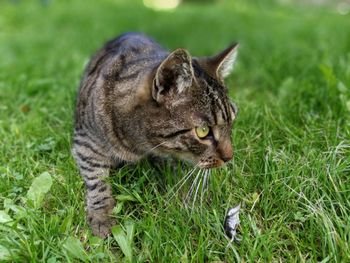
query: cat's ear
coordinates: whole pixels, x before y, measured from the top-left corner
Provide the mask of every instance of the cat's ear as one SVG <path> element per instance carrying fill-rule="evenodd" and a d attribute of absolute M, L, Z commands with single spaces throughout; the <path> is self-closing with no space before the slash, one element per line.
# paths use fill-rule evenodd
<path fill-rule="evenodd" d="M 208 71 L 209 73 L 218 78 L 222 80 L 223 79 L 227 77 L 232 71 L 237 57 L 238 45 L 237 43 L 231 45 L 227 48 L 218 54 L 211 57 L 201 58 L 198 59 L 198 61 L 202 67 Z"/>
<path fill-rule="evenodd" d="M 164 96 L 169 94 L 180 93 L 192 85 L 193 76 L 194 76 L 190 54 L 184 49 L 177 49 L 168 55 L 168 57 L 161 63 L 157 69 L 152 90 L 152 95 L 155 100 L 159 102 L 164 101 Z"/>

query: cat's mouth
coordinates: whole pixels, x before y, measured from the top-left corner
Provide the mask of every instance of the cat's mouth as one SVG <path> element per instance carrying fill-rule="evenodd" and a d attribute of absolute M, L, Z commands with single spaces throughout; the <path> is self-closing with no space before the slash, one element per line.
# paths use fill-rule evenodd
<path fill-rule="evenodd" d="M 162 155 L 167 154 L 174 157 L 193 164 L 194 165 L 202 169 L 209 169 L 221 167 L 225 165 L 231 158 L 226 161 L 223 160 L 217 157 L 212 156 L 208 157 L 203 157 L 199 159 L 194 156 L 189 152 L 177 151 L 173 149 L 170 150 L 166 148 L 162 147 Z"/>
<path fill-rule="evenodd" d="M 208 160 L 199 162 L 198 166 L 203 169 L 208 169 L 217 168 L 222 166 L 226 163 L 222 160 L 218 159 L 212 159 Z"/>

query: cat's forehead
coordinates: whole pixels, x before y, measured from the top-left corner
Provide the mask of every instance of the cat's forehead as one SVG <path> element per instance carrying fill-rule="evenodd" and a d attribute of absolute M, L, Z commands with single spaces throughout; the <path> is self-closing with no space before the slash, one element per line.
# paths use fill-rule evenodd
<path fill-rule="evenodd" d="M 189 104 L 190 111 L 186 112 L 185 116 L 190 112 L 191 118 L 193 122 L 197 125 L 206 124 L 212 126 L 225 126 L 230 125 L 233 121 L 235 117 L 235 112 L 232 106 L 230 101 L 227 96 L 222 96 L 222 94 L 214 92 L 206 92 L 208 93 L 203 93 L 194 98 Z"/>
<path fill-rule="evenodd" d="M 200 112 L 195 114 L 201 118 L 207 120 L 208 124 L 215 125 L 224 125 L 232 123 L 235 117 L 235 111 L 233 106 L 228 96 L 227 90 L 223 83 L 213 78 L 206 73 L 202 73 L 197 75 L 196 87 L 197 91 L 196 99 L 200 105 Z"/>
<path fill-rule="evenodd" d="M 191 87 L 184 92 L 178 94 L 178 95 L 171 103 L 175 113 L 178 119 L 186 123 L 198 126 L 204 124 L 204 123 L 211 126 L 224 126 L 231 125 L 235 117 L 235 111 L 229 99 L 227 89 L 221 81 L 214 78 L 200 68 L 198 64 L 194 63 L 193 67 L 194 67 L 195 78 Z"/>

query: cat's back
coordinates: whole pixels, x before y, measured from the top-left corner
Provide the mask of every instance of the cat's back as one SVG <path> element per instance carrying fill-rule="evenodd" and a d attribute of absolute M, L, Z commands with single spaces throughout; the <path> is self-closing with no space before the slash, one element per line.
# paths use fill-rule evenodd
<path fill-rule="evenodd" d="M 114 80 L 126 80 L 126 76 L 122 77 L 122 75 L 132 74 L 135 78 L 136 74 L 136 70 L 146 68 L 152 64 L 162 60 L 168 53 L 157 43 L 152 39 L 140 33 L 129 32 L 131 33 L 126 33 L 114 39 L 107 42 L 104 46 L 91 60 L 87 68 L 86 75 L 96 75 L 97 68 L 101 70 L 97 74 L 104 74 L 106 78 L 109 75 L 116 77 Z M 121 77 L 119 79 L 115 76 Z"/>
<path fill-rule="evenodd" d="M 160 52 L 166 51 L 156 42 L 151 38 L 143 34 L 135 32 L 129 32 L 123 34 L 116 38 L 106 43 L 104 49 L 108 50 L 113 49 L 117 50 L 122 53 L 129 53 L 129 54 L 133 53 L 141 55 L 145 55 Z"/>
<path fill-rule="evenodd" d="M 86 69 L 82 79 L 78 93 L 76 105 L 75 122 L 76 127 L 90 126 L 96 132 L 104 126 L 108 126 L 107 130 L 111 130 L 112 117 L 112 113 L 118 115 L 118 119 L 127 118 L 133 113 L 134 109 L 144 103 L 148 103 L 151 97 L 150 92 L 155 70 L 168 54 L 160 45 L 150 38 L 142 34 L 136 33 L 126 33 L 106 43 L 91 59 Z"/>
<path fill-rule="evenodd" d="M 152 73 L 157 66 L 167 56 L 168 52 L 152 39 L 140 33 L 126 33 L 108 42 L 92 57 L 86 69 L 80 86 L 77 103 L 78 107 L 77 113 L 77 117 L 87 111 L 92 110 L 84 108 L 91 108 L 92 101 L 98 107 L 102 108 L 101 112 L 109 112 L 112 104 L 121 112 L 126 112 L 132 109 L 135 104 L 139 103 L 142 99 L 147 97 L 147 94 L 143 94 L 145 85 L 151 85 Z"/>

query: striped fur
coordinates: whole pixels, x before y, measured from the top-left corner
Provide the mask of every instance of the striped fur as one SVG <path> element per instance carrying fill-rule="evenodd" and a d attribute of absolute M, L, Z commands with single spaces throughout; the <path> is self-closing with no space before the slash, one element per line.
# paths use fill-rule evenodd
<path fill-rule="evenodd" d="M 87 191 L 87 218 L 94 234 L 103 237 L 109 234 L 113 222 L 109 216 L 115 204 L 110 186 L 106 181 L 110 170 L 125 162 L 135 162 L 147 156 L 173 156 L 192 162 L 202 168 L 218 167 L 232 158 L 231 129 L 237 110 L 228 97 L 223 78 L 232 67 L 231 62 L 236 54 L 236 46 L 232 46 L 215 56 L 206 58 L 193 58 L 185 49 L 178 49 L 169 53 L 148 37 L 135 33 L 127 33 L 109 42 L 90 60 L 80 85 L 76 108 L 73 144 L 73 153 L 85 183 Z M 210 134 L 204 139 L 197 138 L 195 128 L 204 124 L 211 128 Z"/>

